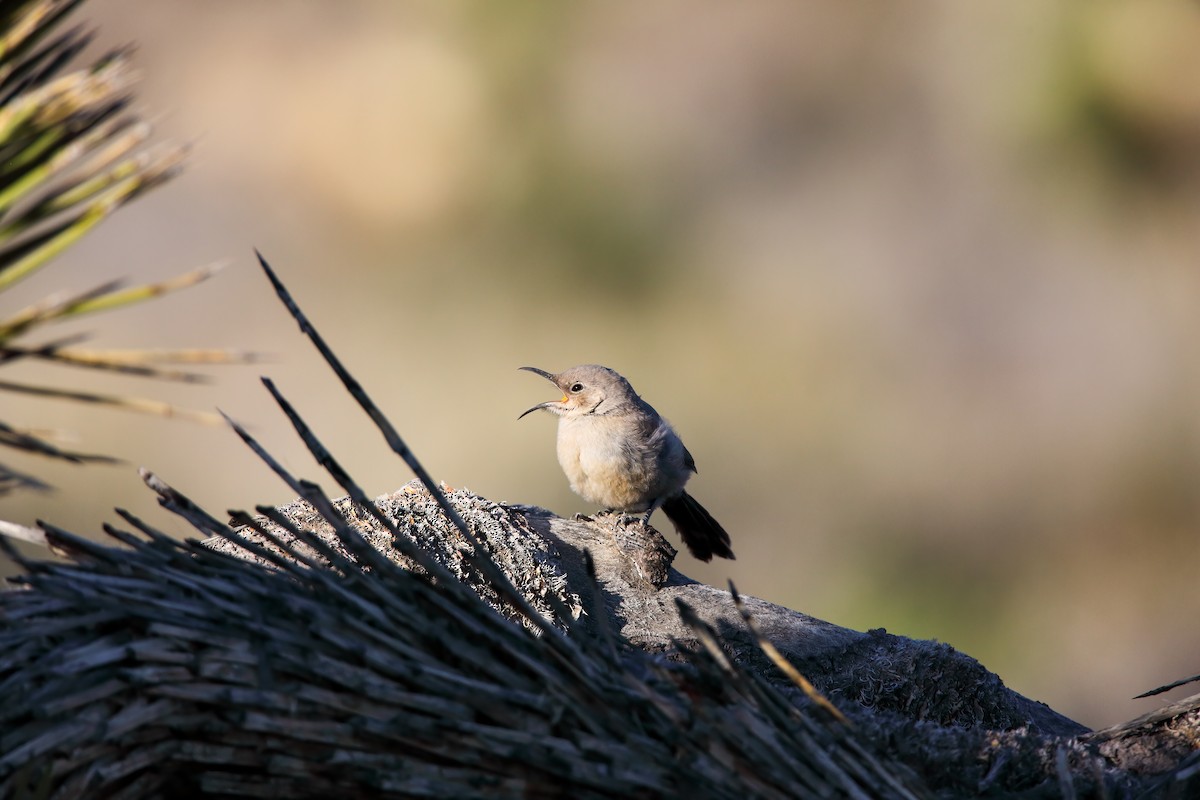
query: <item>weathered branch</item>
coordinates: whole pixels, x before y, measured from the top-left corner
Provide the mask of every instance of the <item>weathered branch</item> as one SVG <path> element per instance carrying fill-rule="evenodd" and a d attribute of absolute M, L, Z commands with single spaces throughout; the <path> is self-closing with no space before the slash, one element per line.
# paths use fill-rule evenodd
<path fill-rule="evenodd" d="M 1084 793 L 1104 785 L 1116 793 L 1150 785 L 1184 763 L 1200 730 L 1200 696 L 1119 728 L 1096 733 L 1013 691 L 978 662 L 943 644 L 889 635 L 883 631 L 855 632 L 755 598 L 742 598 L 760 631 L 822 692 L 853 720 L 854 729 L 885 757 L 902 761 L 925 777 L 931 788 L 967 797 L 978 791 L 1017 791 L 1042 786 L 1057 796 L 1062 757 L 1071 765 L 1066 777 Z M 538 508 L 491 503 L 464 491 L 450 493 L 450 499 L 526 597 L 540 608 L 589 609 L 576 623 L 576 631 L 600 638 L 611 629 L 629 646 L 668 660 L 682 659 L 703 646 L 701 630 L 681 619 L 677 606 L 684 603 L 704 625 L 718 632 L 722 649 L 731 662 L 799 703 L 803 696 L 759 647 L 728 593 L 691 580 L 670 566 L 676 550 L 653 528 L 620 524 L 611 518 L 588 521 L 564 520 Z M 441 562 L 451 565 L 466 546 L 416 482 L 374 502 L 392 519 L 408 521 L 408 530 Z M 331 533 L 307 504 L 296 503 L 281 510 L 296 526 Z M 353 511 L 372 545 L 387 550 L 391 536 L 360 511 Z M 235 553 L 239 547 L 228 540 L 210 540 L 209 546 Z M 469 570 L 455 569 L 457 576 L 470 581 Z M 343 513 L 354 507 L 343 500 Z"/>
<path fill-rule="evenodd" d="M 845 629 L 749 597 L 744 602 L 767 637 L 851 720 L 843 725 L 812 703 L 765 657 L 726 593 L 691 581 L 669 567 L 673 549 L 652 528 L 562 520 L 538 509 L 504 506 L 458 490 L 447 498 L 530 606 L 552 623 L 551 632 L 534 632 L 464 556 L 471 546 L 416 483 L 374 501 L 377 511 L 439 567 L 440 580 L 409 559 L 374 512 L 342 499 L 322 513 L 300 501 L 203 542 L 179 543 L 125 514 L 140 535 L 109 528 L 130 549 L 106 548 L 47 526 L 47 534 L 75 563 L 31 565 L 27 588 L 0 596 L 0 692 L 0 796 L 49 786 L 51 797 L 196 795 L 409 796 L 803 797 L 826 791 L 838 796 L 885 797 L 1040 791 L 1056 797 L 1064 781 L 1083 797 L 1103 786 L 1112 798 L 1150 789 L 1177 776 L 1194 788 L 1194 739 L 1200 723 L 1195 703 L 1180 704 L 1122 729 L 1094 733 L 1007 689 L 978 663 L 944 645 Z M 205 527 L 224 527 L 150 475 L 166 506 Z M 326 517 L 330 515 L 362 536 L 349 540 Z M 690 625 L 678 614 L 681 603 L 696 616 Z"/>

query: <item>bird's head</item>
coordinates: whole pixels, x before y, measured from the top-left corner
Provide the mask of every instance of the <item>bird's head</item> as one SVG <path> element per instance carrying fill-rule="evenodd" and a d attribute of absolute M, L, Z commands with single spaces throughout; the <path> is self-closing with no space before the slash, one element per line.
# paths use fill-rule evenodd
<path fill-rule="evenodd" d="M 561 417 L 571 418 L 594 414 L 603 415 L 618 412 L 636 402 L 637 396 L 626 379 L 612 369 L 598 365 L 580 365 L 556 374 L 533 367 L 521 367 L 520 369 L 536 373 L 553 383 L 563 392 L 562 399 L 540 403 L 522 413 L 518 419 L 536 410 L 547 410 Z"/>

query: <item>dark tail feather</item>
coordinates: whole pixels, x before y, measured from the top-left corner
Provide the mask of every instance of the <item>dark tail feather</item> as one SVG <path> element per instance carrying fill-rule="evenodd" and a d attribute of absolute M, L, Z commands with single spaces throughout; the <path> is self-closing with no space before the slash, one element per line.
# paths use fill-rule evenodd
<path fill-rule="evenodd" d="M 730 537 L 718 522 L 693 498 L 684 492 L 663 502 L 661 508 L 674 525 L 684 544 L 695 558 L 708 563 L 714 555 L 728 559 L 736 558 L 730 546 Z"/>

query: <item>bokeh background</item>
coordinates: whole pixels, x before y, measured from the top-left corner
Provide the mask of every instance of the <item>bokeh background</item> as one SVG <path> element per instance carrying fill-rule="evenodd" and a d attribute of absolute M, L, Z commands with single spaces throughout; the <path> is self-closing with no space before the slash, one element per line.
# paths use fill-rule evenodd
<path fill-rule="evenodd" d="M 851 627 L 940 639 L 978 658 L 1011 686 L 1093 727 L 1116 723 L 1159 705 L 1130 696 L 1200 669 L 1200 5 L 1170 0 L 698 4 L 693 2 L 520 4 L 465 1 L 287 2 L 89 0 L 77 16 L 99 25 L 97 49 L 137 41 L 141 107 L 163 137 L 195 143 L 187 173 L 109 220 L 58 263 L 4 297 L 14 309 L 63 287 L 83 288 L 114 277 L 155 281 L 220 258 L 231 264 L 216 280 L 139 308 L 78 324 L 98 346 L 221 346 L 269 353 L 269 364 L 215 370 L 211 387 L 171 386 L 18 364 L 5 378 L 134 394 L 232 413 L 298 473 L 319 476 L 256 380 L 269 373 L 372 495 L 394 490 L 410 478 L 284 315 L 251 258 L 257 245 L 436 477 L 492 498 L 581 512 L 554 460 L 552 419 L 515 417 L 552 393 L 518 366 L 613 365 L 677 425 L 700 464 L 693 492 L 731 531 L 739 560 L 705 566 L 680 556 L 683 571 Z M 29 524 L 37 517 L 91 535 L 118 505 L 184 534 L 140 483 L 133 467 L 144 464 L 215 512 L 293 498 L 226 430 L 5 396 L 6 420 L 76 431 L 80 448 L 119 454 L 125 466 L 70 468 L 4 456 L 58 485 L 56 493 L 6 498 L 0 517 Z"/>

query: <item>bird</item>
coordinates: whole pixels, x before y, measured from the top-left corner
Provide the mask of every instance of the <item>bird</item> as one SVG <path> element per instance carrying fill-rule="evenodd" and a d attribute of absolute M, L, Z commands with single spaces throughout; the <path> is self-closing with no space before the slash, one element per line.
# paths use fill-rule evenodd
<path fill-rule="evenodd" d="M 586 364 L 555 373 L 528 366 L 519 368 L 545 377 L 563 392 L 562 399 L 539 403 L 519 415 L 518 420 L 535 411 L 544 410 L 558 416 L 557 457 L 573 491 L 587 501 L 624 515 L 641 513 L 641 523 L 647 526 L 652 513 L 661 507 L 692 555 L 705 563 L 716 557 L 735 559 L 727 531 L 684 488 L 691 475 L 697 473 L 695 460 L 671 425 L 617 372 L 602 365 Z"/>

